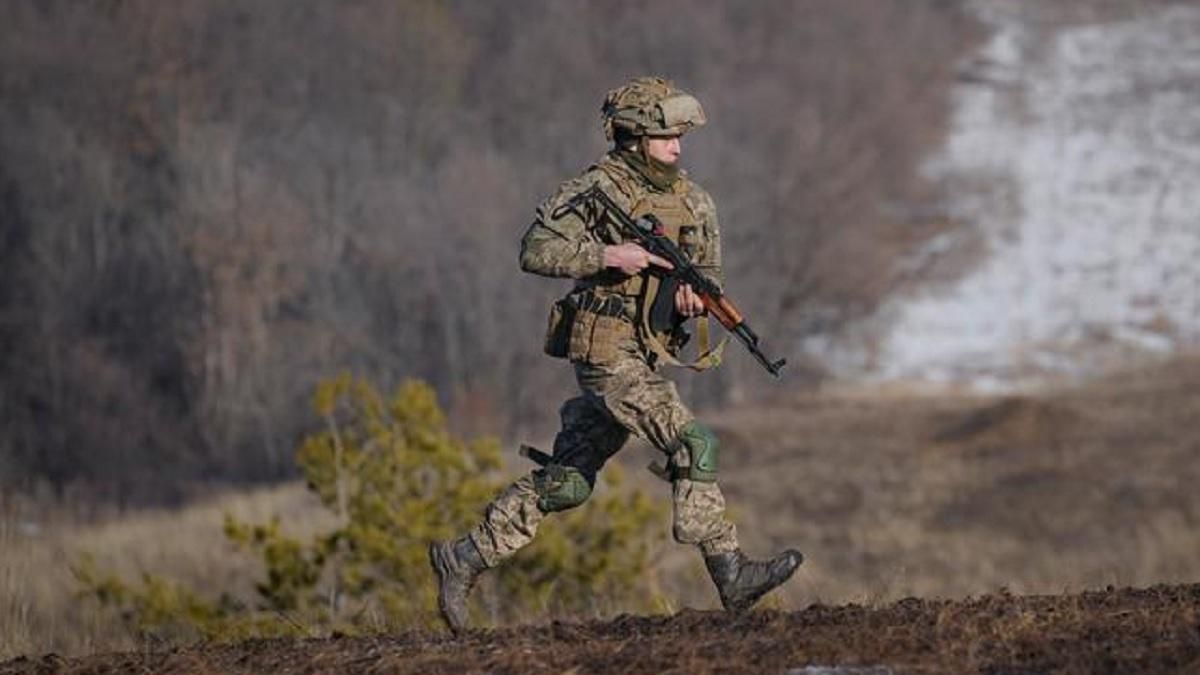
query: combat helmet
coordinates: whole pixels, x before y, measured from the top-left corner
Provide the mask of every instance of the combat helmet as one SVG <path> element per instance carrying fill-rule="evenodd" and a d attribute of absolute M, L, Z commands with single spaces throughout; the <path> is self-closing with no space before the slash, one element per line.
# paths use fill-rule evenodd
<path fill-rule="evenodd" d="M 637 77 L 607 94 L 601 110 L 606 138 L 611 141 L 620 136 L 632 137 L 651 136 L 675 136 L 705 124 L 706 117 L 698 100 L 686 92 L 677 88 L 668 80 L 657 77 Z"/>

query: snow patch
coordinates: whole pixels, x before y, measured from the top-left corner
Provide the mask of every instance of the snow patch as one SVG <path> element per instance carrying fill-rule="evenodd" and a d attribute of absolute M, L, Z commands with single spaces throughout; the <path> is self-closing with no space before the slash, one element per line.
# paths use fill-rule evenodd
<path fill-rule="evenodd" d="M 953 285 L 890 301 L 872 321 L 886 329 L 873 354 L 833 354 L 834 362 L 855 362 L 875 378 L 932 380 L 990 389 L 1013 388 L 1048 375 L 1079 375 L 1101 366 L 1107 354 L 1129 351 L 1159 353 L 1200 342 L 1200 108 L 1200 8 L 1180 6 L 1157 10 L 1130 21 L 1063 29 L 1047 39 L 1030 27 L 1011 0 L 983 0 L 973 5 L 996 32 L 965 68 L 970 72 L 957 92 L 955 124 L 943 152 L 926 166 L 929 177 L 962 187 L 950 206 L 956 216 L 980 229 L 990 253 L 977 269 Z M 935 240 L 926 256 L 946 243 Z"/>

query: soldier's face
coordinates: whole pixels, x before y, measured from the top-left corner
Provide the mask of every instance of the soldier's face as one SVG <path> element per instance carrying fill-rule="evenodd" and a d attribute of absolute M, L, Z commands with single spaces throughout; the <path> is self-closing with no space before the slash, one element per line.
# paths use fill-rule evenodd
<path fill-rule="evenodd" d="M 678 161 L 681 151 L 681 143 L 679 135 L 670 137 L 645 137 L 646 150 L 647 155 L 663 163 L 673 165 Z"/>

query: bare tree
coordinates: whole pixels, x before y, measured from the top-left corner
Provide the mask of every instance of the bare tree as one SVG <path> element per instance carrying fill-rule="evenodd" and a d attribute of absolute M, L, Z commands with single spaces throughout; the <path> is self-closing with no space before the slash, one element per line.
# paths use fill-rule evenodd
<path fill-rule="evenodd" d="M 796 353 L 806 336 L 830 332 L 871 310 L 895 283 L 894 261 L 947 223 L 895 215 L 922 211 L 893 207 L 937 201 L 914 169 L 943 129 L 952 67 L 975 34 L 958 4 L 930 0 L 615 2 L 411 2 L 218 1 L 77 3 L 28 0 L 11 4 L 0 32 L 0 342 L 0 484 L 86 482 L 121 499 L 178 497 L 189 481 L 271 479 L 290 471 L 292 444 L 310 422 L 308 398 L 314 382 L 347 368 L 387 385 L 409 375 L 433 381 L 459 424 L 474 431 L 545 433 L 556 423 L 552 407 L 570 385 L 568 372 L 541 359 L 541 334 L 548 301 L 567 287 L 519 274 L 516 246 L 537 202 L 604 152 L 597 108 L 604 92 L 637 73 L 664 73 L 700 96 L 713 124 L 686 140 L 688 167 L 715 194 L 722 217 L 730 288 L 782 352 Z M 702 402 L 717 403 L 736 391 L 764 391 L 753 365 L 734 356 L 717 376 L 683 382 Z"/>

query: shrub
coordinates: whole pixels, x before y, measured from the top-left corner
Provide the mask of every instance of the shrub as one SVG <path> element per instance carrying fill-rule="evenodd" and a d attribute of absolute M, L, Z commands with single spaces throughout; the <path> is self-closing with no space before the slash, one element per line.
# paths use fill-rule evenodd
<path fill-rule="evenodd" d="M 344 375 L 318 385 L 314 406 L 325 427 L 302 441 L 296 458 L 309 488 L 336 517 L 336 527 L 306 540 L 290 535 L 278 519 L 256 525 L 225 516 L 224 531 L 233 545 L 260 558 L 265 572 L 252 601 L 240 601 L 227 591 L 214 600 L 148 573 L 136 585 L 99 572 L 88 557 L 74 566 L 84 594 L 117 611 L 138 633 L 169 640 L 199 636 L 211 639 L 236 639 L 254 636 L 390 630 L 437 625 L 435 582 L 427 560 L 427 542 L 462 535 L 476 522 L 483 506 L 502 486 L 500 445 L 492 437 L 463 441 L 451 433 L 431 387 L 419 381 L 404 382 L 389 399 L 363 380 Z M 545 523 L 536 542 L 493 573 L 482 592 L 494 617 L 509 621 L 535 612 L 598 613 L 615 606 L 627 610 L 650 610 L 655 599 L 654 577 L 647 573 L 654 522 L 661 522 L 659 510 L 642 492 L 622 487 L 621 467 L 611 465 L 603 474 L 605 488 L 584 506 Z"/>

